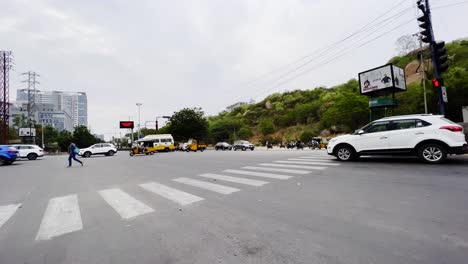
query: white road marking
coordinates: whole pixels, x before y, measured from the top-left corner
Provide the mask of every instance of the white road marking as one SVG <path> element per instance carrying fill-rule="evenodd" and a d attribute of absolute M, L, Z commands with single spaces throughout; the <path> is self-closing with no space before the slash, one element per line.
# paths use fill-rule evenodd
<path fill-rule="evenodd" d="M 280 172 L 298 174 L 307 174 L 311 173 L 311 171 L 299 170 L 290 169 L 272 168 L 263 167 L 249 166 L 245 166 L 247 167 L 243 167 L 243 169 L 257 170 L 275 172 Z"/>
<path fill-rule="evenodd" d="M 58 197 L 49 200 L 47 208 L 45 212 L 36 237 L 36 240 L 47 240 L 52 238 L 58 236 L 83 229 L 83 227 L 77 195 L 68 195 L 70 196 Z"/>
<path fill-rule="evenodd" d="M 224 172 L 238 174 L 244 175 L 261 177 L 268 178 L 284 180 L 294 177 L 292 176 L 283 175 L 267 173 L 257 172 L 252 171 L 236 170 L 229 169 L 227 170 L 222 171 Z"/>
<path fill-rule="evenodd" d="M 173 201 L 183 206 L 191 204 L 205 199 L 186 192 L 181 191 L 155 182 L 148 182 L 150 183 L 140 184 L 139 186 L 149 191 L 168 199 Z"/>
<path fill-rule="evenodd" d="M 313 166 L 299 165 L 282 164 L 266 163 L 262 163 L 258 165 L 264 166 L 275 167 L 293 168 L 305 169 L 309 169 L 322 170 L 326 168 L 326 167 Z"/>
<path fill-rule="evenodd" d="M 311 165 L 315 165 L 332 166 L 337 166 L 341 165 L 338 163 L 334 163 L 318 162 L 312 162 L 294 161 L 273 161 L 277 163 L 294 164 L 298 164 Z"/>
<path fill-rule="evenodd" d="M 240 189 L 230 187 L 222 185 L 201 181 L 183 177 L 179 178 L 177 178 L 172 180 L 181 183 L 204 189 L 223 194 L 230 194 L 234 192 L 240 191 Z"/>
<path fill-rule="evenodd" d="M 10 205 L 0 206 L 0 228 L 14 215 L 17 210 L 21 205 L 22 204 L 12 204 Z"/>
<path fill-rule="evenodd" d="M 254 180 L 242 178 L 228 176 L 224 175 L 210 173 L 200 174 L 199 176 L 207 178 L 225 181 L 254 186 L 262 186 L 268 183 L 269 182 L 264 181 Z"/>
<path fill-rule="evenodd" d="M 313 159 L 328 160 L 334 160 L 333 157 L 329 156 L 306 156 L 302 157 L 298 157 L 298 159 Z"/>
<path fill-rule="evenodd" d="M 124 192 L 120 189 L 109 189 L 105 190 L 98 191 L 99 193 L 104 200 L 124 219 L 129 219 L 141 215 L 149 213 L 154 212 L 154 209 L 153 209 Z"/>
<path fill-rule="evenodd" d="M 335 160 L 331 159 L 327 158 L 328 159 L 318 159 L 316 158 L 312 159 L 296 158 L 290 158 L 287 160 L 296 161 L 307 161 L 311 162 L 309 161 L 320 162 L 332 162 Z"/>

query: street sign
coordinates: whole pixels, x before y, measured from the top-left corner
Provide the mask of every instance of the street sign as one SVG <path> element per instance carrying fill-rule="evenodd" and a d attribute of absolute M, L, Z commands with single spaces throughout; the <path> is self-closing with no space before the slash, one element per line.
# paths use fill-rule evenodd
<path fill-rule="evenodd" d="M 121 128 L 129 129 L 133 129 L 134 127 L 134 122 L 132 121 L 120 121 L 120 128 L 123 129 Z"/>
<path fill-rule="evenodd" d="M 398 101 L 396 100 L 384 98 L 375 98 L 369 100 L 369 106 L 370 108 L 383 107 L 394 106 L 398 106 Z"/>
<path fill-rule="evenodd" d="M 448 103 L 448 98 L 446 88 L 445 86 L 441 86 L 441 89 L 443 102 Z"/>

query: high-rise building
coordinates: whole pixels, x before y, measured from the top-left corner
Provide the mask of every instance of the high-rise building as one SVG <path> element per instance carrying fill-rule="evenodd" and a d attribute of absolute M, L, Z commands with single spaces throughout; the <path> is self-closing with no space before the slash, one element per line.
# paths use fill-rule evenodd
<path fill-rule="evenodd" d="M 31 118 L 35 124 L 42 124 L 45 126 L 51 126 L 55 128 L 60 131 L 65 130 L 72 132 L 74 127 L 73 121 L 70 115 L 65 111 L 61 110 L 57 110 L 54 104 L 35 104 L 35 109 L 34 114 Z M 23 115 L 26 119 L 28 115 L 27 107 L 27 103 L 20 103 L 16 102 L 11 104 L 10 109 L 10 127 L 15 127 L 13 128 L 18 129 L 15 124 L 15 117 Z"/>
<path fill-rule="evenodd" d="M 82 92 L 74 92 L 52 91 L 48 91 L 32 90 L 29 92 L 34 93 L 34 100 L 36 105 L 42 104 L 43 105 L 50 104 L 54 105 L 54 111 L 63 111 L 67 113 L 71 118 L 73 122 L 73 127 L 81 125 L 87 126 L 87 97 L 86 93 Z M 17 103 L 27 103 L 29 95 L 28 94 L 28 89 L 18 89 L 17 92 Z"/>

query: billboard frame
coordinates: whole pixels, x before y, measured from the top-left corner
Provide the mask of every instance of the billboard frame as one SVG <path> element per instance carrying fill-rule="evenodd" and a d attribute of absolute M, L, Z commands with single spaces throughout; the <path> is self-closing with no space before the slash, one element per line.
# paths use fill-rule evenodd
<path fill-rule="evenodd" d="M 405 89 L 401 89 L 401 88 L 395 86 L 395 74 L 394 67 L 401 69 L 402 68 L 398 67 L 391 63 L 390 63 L 383 65 L 364 71 L 358 73 L 359 91 L 361 96 L 362 95 L 373 97 L 375 97 L 381 95 L 388 94 L 388 91 L 395 92 L 402 92 L 407 91 L 406 82 L 405 70 L 403 68 L 403 80 L 405 85 Z M 363 93 L 363 89 L 361 81 L 361 76 L 362 74 L 377 70 L 381 68 L 385 68 L 386 67 L 390 67 L 390 71 L 392 82 L 392 86 L 387 87 L 368 92 Z"/>

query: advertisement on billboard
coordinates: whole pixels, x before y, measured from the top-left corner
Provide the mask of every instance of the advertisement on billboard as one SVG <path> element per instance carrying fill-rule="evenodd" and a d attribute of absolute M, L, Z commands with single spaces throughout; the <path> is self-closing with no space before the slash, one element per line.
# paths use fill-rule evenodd
<path fill-rule="evenodd" d="M 406 90 L 406 86 L 405 75 L 404 70 L 393 65 L 390 64 L 379 67 L 363 72 L 359 73 L 359 78 L 360 90 L 361 94 L 373 94 L 387 90 L 401 91 Z"/>
<path fill-rule="evenodd" d="M 134 122 L 132 121 L 120 121 L 120 128 L 123 129 L 133 129 L 134 127 Z"/>
<path fill-rule="evenodd" d="M 19 136 L 22 137 L 28 137 L 32 136 L 32 137 L 36 136 L 36 129 L 34 128 L 19 128 Z"/>
<path fill-rule="evenodd" d="M 392 64 L 393 70 L 393 74 L 394 84 L 395 88 L 400 89 L 406 91 L 406 83 L 405 74 L 404 70 L 400 68 L 393 65 Z"/>

